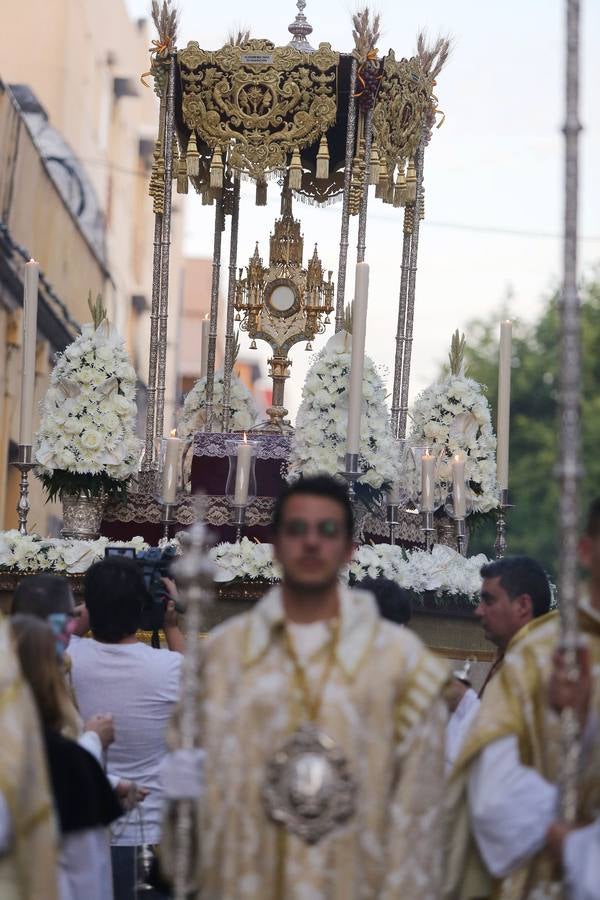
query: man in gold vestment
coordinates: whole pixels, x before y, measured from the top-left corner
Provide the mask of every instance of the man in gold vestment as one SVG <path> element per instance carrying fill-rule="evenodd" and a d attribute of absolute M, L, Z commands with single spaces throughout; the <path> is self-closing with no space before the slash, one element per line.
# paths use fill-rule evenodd
<path fill-rule="evenodd" d="M 21 675 L 11 639 L 9 624 L 0 617 L 0 899 L 5 900 L 57 900 L 57 838 L 42 739 L 35 706 L 28 687 Z"/>
<path fill-rule="evenodd" d="M 444 735 L 447 713 L 441 691 L 447 680 L 446 667 L 408 630 L 380 618 L 373 596 L 341 586 L 337 576 L 352 553 L 352 511 L 344 486 L 327 476 L 299 480 L 279 500 L 274 516 L 275 552 L 283 570 L 282 586 L 275 587 L 248 613 L 227 622 L 208 637 L 201 676 L 201 743 L 205 751 L 203 787 L 199 800 L 198 895 L 203 900 L 440 900 L 442 883 L 440 813 L 444 779 Z"/>
<path fill-rule="evenodd" d="M 553 659 L 559 640 L 559 617 L 551 614 L 531 622 L 511 646 L 503 664 L 486 689 L 479 714 L 467 738 L 450 783 L 448 802 L 447 874 L 444 897 L 453 900 L 497 900 L 539 900 L 561 896 L 561 874 L 552 851 L 552 827 L 558 815 L 558 783 L 561 761 L 560 719 L 549 703 L 549 688 L 553 667 Z M 590 571 L 590 592 L 580 603 L 580 628 L 587 644 L 593 672 L 600 666 L 600 500 L 591 505 L 586 532 L 580 543 L 581 561 Z M 600 743 L 595 732 L 600 712 L 600 682 L 596 677 L 583 741 L 584 751 L 581 758 L 578 819 L 582 826 L 592 821 L 600 809 Z"/>

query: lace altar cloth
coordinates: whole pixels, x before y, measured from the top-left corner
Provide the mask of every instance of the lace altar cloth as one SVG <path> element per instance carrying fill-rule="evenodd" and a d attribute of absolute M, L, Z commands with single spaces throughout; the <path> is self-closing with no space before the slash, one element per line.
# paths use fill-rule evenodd
<path fill-rule="evenodd" d="M 184 470 L 189 471 L 191 494 L 204 493 L 202 515 L 220 541 L 234 541 L 236 530 L 232 523 L 232 510 L 225 493 L 228 471 L 228 458 L 226 442 L 242 435 L 197 433 L 193 440 L 191 461 L 184 460 Z M 258 495 L 247 507 L 244 535 L 262 542 L 270 542 L 272 538 L 270 527 L 274 500 L 284 487 L 285 466 L 290 450 L 290 439 L 286 435 L 266 434 L 252 434 L 251 439 L 257 442 L 256 461 L 256 479 Z M 107 507 L 101 533 L 115 540 L 127 540 L 139 534 L 154 547 L 163 535 L 162 508 L 155 498 L 155 491 L 146 484 L 139 483 L 137 490 L 131 490 L 126 503 L 112 503 Z M 196 520 L 197 505 L 188 492 L 180 496 L 173 512 L 174 521 L 170 524 L 170 536 L 188 527 Z M 396 526 L 396 543 L 408 548 L 423 544 L 419 518 L 402 512 L 400 524 Z M 367 514 L 363 521 L 363 531 L 366 541 L 377 543 L 389 542 L 389 527 L 385 519 L 385 510 L 376 510 Z"/>

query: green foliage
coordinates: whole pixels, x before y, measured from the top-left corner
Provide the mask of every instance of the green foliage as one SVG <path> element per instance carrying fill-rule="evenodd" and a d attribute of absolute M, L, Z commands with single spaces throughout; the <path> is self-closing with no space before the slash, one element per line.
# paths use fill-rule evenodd
<path fill-rule="evenodd" d="M 126 501 L 128 481 L 118 481 L 112 478 L 105 473 L 94 474 L 84 473 L 74 473 L 63 470 L 55 470 L 51 473 L 44 472 L 39 476 L 47 495 L 46 503 L 62 498 L 64 494 L 81 492 L 89 497 L 97 497 L 103 495 L 107 497 Z"/>
<path fill-rule="evenodd" d="M 510 499 L 516 506 L 509 513 L 508 543 L 510 553 L 526 553 L 538 559 L 552 575 L 556 576 L 557 546 L 558 486 L 555 472 L 559 449 L 557 405 L 558 400 L 559 344 L 558 296 L 554 295 L 547 303 L 539 319 L 531 325 L 515 322 L 513 337 L 513 359 L 511 393 Z M 583 363 L 582 384 L 582 454 L 585 471 L 581 492 L 582 510 L 600 490 L 600 280 L 584 284 L 581 291 Z M 486 385 L 495 423 L 497 410 L 497 375 L 499 316 L 495 315 L 488 321 L 476 321 L 469 326 L 469 342 L 465 355 L 471 377 Z M 469 553 L 483 552 L 493 556 L 494 528 L 491 522 L 472 537 Z"/>

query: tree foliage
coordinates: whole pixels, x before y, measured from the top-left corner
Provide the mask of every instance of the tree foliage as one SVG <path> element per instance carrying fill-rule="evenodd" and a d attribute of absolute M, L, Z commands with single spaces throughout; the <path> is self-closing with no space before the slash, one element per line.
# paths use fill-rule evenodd
<path fill-rule="evenodd" d="M 538 559 L 552 574 L 556 574 L 557 546 L 558 485 L 556 471 L 559 449 L 558 394 L 559 350 L 559 321 L 558 298 L 556 294 L 547 301 L 540 317 L 531 324 L 515 321 L 513 340 L 510 452 L 510 500 L 516 505 L 509 512 L 508 544 L 510 553 L 526 553 Z M 600 280 L 598 276 L 581 288 L 583 365 L 582 380 L 582 456 L 585 470 L 581 492 L 582 511 L 600 490 Z M 495 423 L 497 407 L 498 315 L 489 320 L 470 323 L 465 358 L 470 376 L 487 385 Z M 473 536 L 470 552 L 493 552 L 494 527 L 489 523 Z"/>

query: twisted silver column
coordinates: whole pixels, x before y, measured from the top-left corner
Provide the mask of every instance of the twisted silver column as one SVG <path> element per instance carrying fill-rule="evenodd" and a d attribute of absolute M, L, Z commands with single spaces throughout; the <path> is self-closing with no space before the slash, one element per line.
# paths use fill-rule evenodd
<path fill-rule="evenodd" d="M 166 369 L 168 312 L 169 269 L 170 255 L 173 169 L 173 147 L 175 108 L 175 79 L 176 51 L 172 50 L 170 58 L 166 105 L 164 139 L 165 179 L 164 194 L 164 208 L 162 220 L 160 272 L 160 290 L 157 376 L 155 438 L 163 437 L 164 421 L 164 408 Z"/>
<path fill-rule="evenodd" d="M 364 173 L 363 188 L 359 216 L 357 250 L 357 262 L 364 262 L 366 249 L 366 234 L 368 207 L 371 161 L 372 142 L 373 130 L 373 109 L 371 107 L 366 114 L 365 118 L 364 139 L 365 143 L 364 154 Z"/>
<path fill-rule="evenodd" d="M 400 286 L 399 293 L 398 320 L 396 339 L 396 345 L 391 413 L 391 421 L 392 433 L 397 440 L 405 438 L 405 433 L 400 434 L 399 427 L 401 394 L 402 388 L 402 379 L 407 311 L 407 294 L 412 232 L 414 222 L 416 202 L 405 207 L 404 214 L 403 237 Z"/>
<path fill-rule="evenodd" d="M 565 651 L 568 675 L 575 681 L 578 676 L 578 593 L 577 548 L 579 525 L 578 487 L 581 474 L 580 454 L 581 450 L 580 416 L 581 368 L 580 304 L 577 286 L 578 184 L 578 147 L 580 127 L 579 116 L 579 39 L 580 9 L 579 0 L 566 0 L 566 119 L 564 128 L 565 140 L 565 189 L 563 267 L 563 289 L 560 307 L 561 337 L 560 398 L 559 529 L 559 588 L 562 644 Z M 562 738 L 563 742 L 560 809 L 563 820 L 569 824 L 575 823 L 577 811 L 577 782 L 580 753 L 579 719 L 573 709 L 566 709 L 562 715 Z"/>
<path fill-rule="evenodd" d="M 213 405 L 217 331 L 220 276 L 222 235 L 224 222 L 224 197 L 222 191 L 215 204 L 213 260 L 209 332 L 207 369 L 206 384 L 206 409 L 205 432 L 211 432 L 213 428 Z"/>
<path fill-rule="evenodd" d="M 356 135 L 357 105 L 356 96 L 357 60 L 353 56 L 350 76 L 348 116 L 346 139 L 342 213 L 338 269 L 335 323 L 335 333 L 343 329 L 346 278 L 349 241 L 349 226 L 350 218 L 349 203 Z"/>
<path fill-rule="evenodd" d="M 231 411 L 230 407 L 231 383 L 233 364 L 235 297 L 239 220 L 240 196 L 240 175 L 236 172 L 234 176 L 233 195 L 233 203 L 231 219 L 228 293 L 227 302 L 224 359 L 223 406 L 222 431 L 228 433 L 230 426 L 230 419 Z"/>
<path fill-rule="evenodd" d="M 402 379 L 398 428 L 398 437 L 403 438 L 406 433 L 406 429 L 408 409 L 408 398 L 413 337 L 414 311 L 415 302 L 420 216 L 423 200 L 423 174 L 425 137 L 423 137 L 418 148 L 416 158 L 416 197 L 413 226 L 410 245 L 410 256 L 407 291 L 406 316 L 404 340 L 402 359 Z"/>

